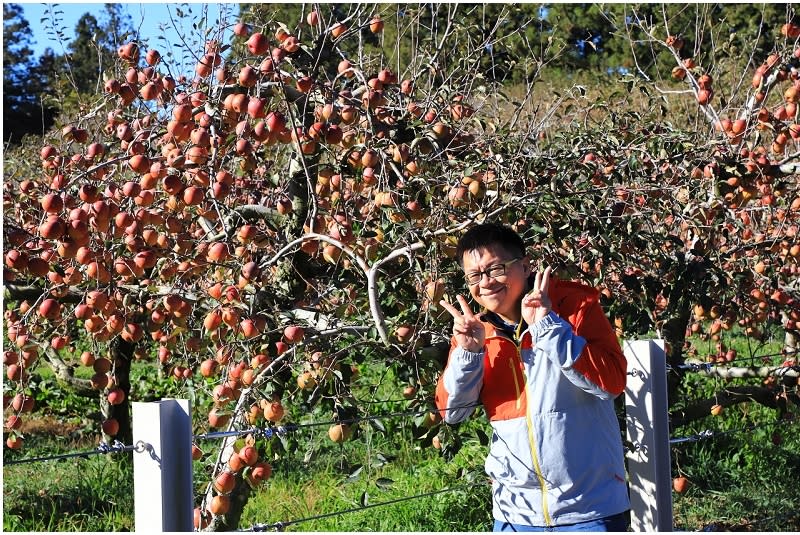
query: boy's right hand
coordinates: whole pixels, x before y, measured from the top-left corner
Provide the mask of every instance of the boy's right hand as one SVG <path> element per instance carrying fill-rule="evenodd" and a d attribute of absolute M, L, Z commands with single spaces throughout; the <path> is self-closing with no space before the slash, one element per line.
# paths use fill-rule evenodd
<path fill-rule="evenodd" d="M 474 353 L 482 352 L 484 348 L 485 334 L 485 328 L 482 322 L 473 314 L 464 296 L 458 295 L 457 298 L 461 307 L 462 312 L 460 312 L 450 303 L 445 300 L 440 300 L 440 305 L 446 309 L 454 318 L 453 335 L 458 345 L 467 351 Z"/>

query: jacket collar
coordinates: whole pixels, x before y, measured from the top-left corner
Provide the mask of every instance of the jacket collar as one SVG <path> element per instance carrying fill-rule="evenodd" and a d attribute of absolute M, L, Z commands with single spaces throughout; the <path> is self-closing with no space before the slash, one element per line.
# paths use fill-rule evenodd
<path fill-rule="evenodd" d="M 489 324 L 493 329 L 495 334 L 503 336 L 517 342 L 519 342 L 522 333 L 527 329 L 527 325 L 524 319 L 521 319 L 519 324 L 513 324 L 505 322 L 501 317 L 494 312 L 486 311 L 480 317 L 481 321 Z"/>
<path fill-rule="evenodd" d="M 489 311 L 484 311 L 480 318 L 483 322 L 488 323 L 494 327 L 495 333 L 502 335 L 518 343 L 528 326 L 524 319 L 520 318 L 519 324 L 512 324 L 505 321 L 496 313 Z M 531 274 L 526 285 L 526 293 L 532 286 L 535 279 L 535 275 Z"/>

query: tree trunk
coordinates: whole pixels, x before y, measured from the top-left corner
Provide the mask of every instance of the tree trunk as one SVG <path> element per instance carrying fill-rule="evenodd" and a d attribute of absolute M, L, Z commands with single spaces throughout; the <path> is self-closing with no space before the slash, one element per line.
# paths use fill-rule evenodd
<path fill-rule="evenodd" d="M 233 531 L 239 529 L 239 524 L 244 508 L 248 501 L 252 491 L 248 483 L 243 478 L 237 478 L 236 486 L 229 495 L 230 501 L 230 509 L 225 515 L 215 517 L 207 531 Z"/>
<path fill-rule="evenodd" d="M 290 179 L 288 183 L 287 192 L 293 207 L 286 230 L 286 239 L 292 239 L 303 233 L 303 225 L 307 218 L 309 210 L 309 191 L 313 192 L 316 188 L 320 151 L 310 155 L 305 155 L 299 150 L 290 158 L 289 169 Z M 298 248 L 291 257 L 292 271 L 288 276 L 292 305 L 303 297 L 306 287 L 306 282 L 298 274 L 304 274 L 307 270 L 307 255 Z M 292 102 L 300 115 L 298 118 L 305 132 L 315 122 L 313 102 L 309 102 L 307 95 L 299 94 L 293 91 L 287 91 L 287 96 Z M 324 229 L 315 229 L 314 232 L 324 232 Z"/>
<path fill-rule="evenodd" d="M 117 385 L 121 388 L 125 395 L 123 402 L 117 405 L 111 405 L 104 394 L 100 398 L 102 420 L 113 418 L 119 423 L 119 430 L 115 436 L 110 436 L 103 433 L 103 440 L 108 443 L 117 440 L 128 446 L 132 443 L 132 430 L 129 398 L 130 394 L 130 373 L 135 345 L 118 337 L 111 345 L 111 353 L 114 376 Z"/>
<path fill-rule="evenodd" d="M 674 370 L 667 374 L 668 396 L 668 406 L 672 406 L 675 401 L 679 396 L 678 388 L 683 374 L 679 367 L 684 361 L 683 353 L 686 336 L 686 332 L 691 316 L 692 305 L 688 294 L 691 283 L 685 262 L 681 256 L 675 268 L 678 273 L 678 278 L 669 295 L 668 306 L 664 316 L 666 318 L 661 327 L 662 335 L 668 347 L 666 357 L 667 363 Z"/>

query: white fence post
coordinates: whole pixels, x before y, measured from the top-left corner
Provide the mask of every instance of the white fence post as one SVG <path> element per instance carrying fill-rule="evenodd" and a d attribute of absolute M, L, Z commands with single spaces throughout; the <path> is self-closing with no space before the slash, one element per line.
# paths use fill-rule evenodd
<path fill-rule="evenodd" d="M 193 518 L 192 449 L 192 433 L 190 404 L 188 400 L 165 399 L 157 402 L 134 402 L 132 406 L 133 440 L 135 445 L 140 441 L 149 445 L 146 451 L 134 455 L 134 487 L 135 531 L 149 533 L 194 531 Z"/>
<path fill-rule="evenodd" d="M 625 394 L 626 402 L 627 439 L 638 448 L 628 455 L 628 469 L 630 481 L 631 513 L 631 530 L 636 531 L 673 531 L 672 494 L 666 372 L 667 366 L 663 340 L 642 340 L 638 341 L 624 341 L 624 353 L 627 359 L 628 376 Z"/>

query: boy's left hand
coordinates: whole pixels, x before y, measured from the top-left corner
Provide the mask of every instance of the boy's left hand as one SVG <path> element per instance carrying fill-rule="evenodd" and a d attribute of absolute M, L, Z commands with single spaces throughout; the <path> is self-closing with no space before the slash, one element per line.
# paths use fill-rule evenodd
<path fill-rule="evenodd" d="M 521 315 L 529 326 L 548 315 L 552 308 L 552 304 L 548 292 L 551 267 L 547 266 L 543 273 L 537 271 L 535 276 L 533 288 L 523 297 L 521 304 Z"/>

